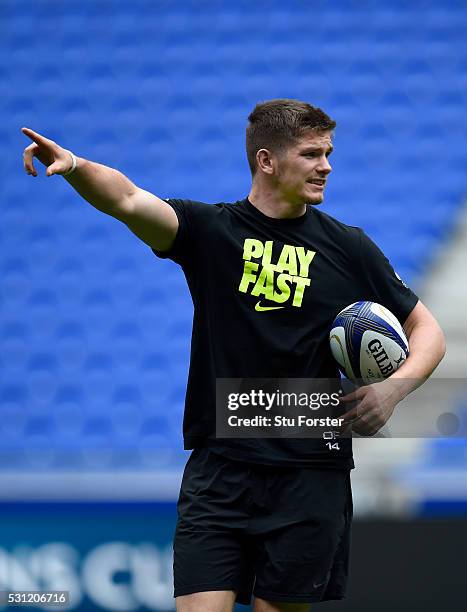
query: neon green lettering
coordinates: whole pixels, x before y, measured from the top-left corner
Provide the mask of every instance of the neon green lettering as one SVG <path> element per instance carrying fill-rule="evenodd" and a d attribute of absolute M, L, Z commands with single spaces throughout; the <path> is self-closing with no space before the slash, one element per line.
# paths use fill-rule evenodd
<path fill-rule="evenodd" d="M 246 238 L 244 242 L 243 257 L 244 260 L 249 260 L 258 258 L 262 256 L 264 248 L 263 243 L 259 240 Z"/>
<path fill-rule="evenodd" d="M 273 241 L 266 241 L 264 247 L 264 251 L 262 261 L 262 265 L 264 266 L 268 266 L 271 264 L 272 256 Z"/>
<path fill-rule="evenodd" d="M 277 264 L 277 270 L 283 272 L 288 272 L 292 276 L 297 276 L 297 263 L 296 256 L 295 247 L 290 245 L 284 245 Z"/>
<path fill-rule="evenodd" d="M 293 301 L 292 305 L 299 307 L 303 304 L 302 303 L 304 292 L 305 287 L 310 286 L 311 282 L 309 278 L 295 277 L 294 276 L 293 281 L 296 285 Z"/>
<path fill-rule="evenodd" d="M 290 295 L 291 290 L 290 286 L 286 283 L 292 281 L 292 276 L 285 274 L 279 274 L 277 278 L 277 289 L 281 292 L 274 292 L 273 301 L 280 303 L 286 302 Z"/>
<path fill-rule="evenodd" d="M 254 296 L 263 296 L 267 299 L 280 304 L 287 302 L 293 292 L 292 306 L 302 307 L 305 288 L 311 286 L 311 281 L 308 277 L 310 265 L 316 255 L 315 251 L 307 250 L 302 246 L 283 245 L 277 264 L 272 263 L 274 242 L 270 240 L 264 242 L 251 238 L 244 239 L 243 258 L 245 260 L 243 274 L 239 286 L 239 291 L 245 293 L 249 292 Z M 251 259 L 260 260 L 260 263 L 254 263 Z M 293 282 L 295 289 L 291 286 Z"/>
<path fill-rule="evenodd" d="M 300 246 L 301 247 L 296 247 L 296 250 L 300 264 L 300 269 L 299 276 L 304 277 L 308 277 L 309 266 L 311 262 L 316 254 L 316 252 L 308 250 L 305 250 L 305 248 Z"/>
<path fill-rule="evenodd" d="M 259 265 L 257 263 L 249 261 L 245 261 L 243 275 L 239 287 L 239 291 L 246 293 L 248 287 L 250 283 L 256 282 L 257 278 L 255 273 L 258 269 Z"/>
<path fill-rule="evenodd" d="M 274 293 L 274 270 L 265 265 L 261 271 L 259 275 L 256 283 L 254 287 L 251 292 L 251 295 L 259 296 L 260 294 L 264 295 L 266 299 L 272 300 Z"/>

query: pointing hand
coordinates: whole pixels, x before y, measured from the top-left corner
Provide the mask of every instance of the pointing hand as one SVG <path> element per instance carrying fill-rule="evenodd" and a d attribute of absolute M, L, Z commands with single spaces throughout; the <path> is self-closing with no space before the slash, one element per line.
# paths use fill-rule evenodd
<path fill-rule="evenodd" d="M 21 131 L 33 141 L 30 145 L 25 148 L 23 154 L 23 163 L 25 171 L 29 174 L 37 177 L 37 172 L 34 166 L 33 159 L 35 157 L 46 166 L 46 175 L 51 176 L 54 174 L 63 174 L 67 172 L 71 169 L 73 160 L 69 151 L 61 147 L 55 142 L 28 128 L 23 127 Z"/>

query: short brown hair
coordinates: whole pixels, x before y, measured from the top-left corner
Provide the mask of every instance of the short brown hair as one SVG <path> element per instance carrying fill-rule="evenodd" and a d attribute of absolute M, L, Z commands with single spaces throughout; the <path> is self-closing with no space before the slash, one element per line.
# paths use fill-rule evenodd
<path fill-rule="evenodd" d="M 329 117 L 324 111 L 307 103 L 293 99 L 274 99 L 257 104 L 248 118 L 249 122 L 246 131 L 246 148 L 248 161 L 252 175 L 256 173 L 256 155 L 259 149 L 266 148 L 279 154 L 290 146 L 308 130 L 313 129 L 320 131 L 333 130 L 336 126 L 336 122 Z"/>

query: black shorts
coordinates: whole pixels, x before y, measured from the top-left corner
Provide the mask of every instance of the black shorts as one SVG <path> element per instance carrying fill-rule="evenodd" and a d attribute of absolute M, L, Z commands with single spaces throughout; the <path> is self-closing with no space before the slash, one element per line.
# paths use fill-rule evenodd
<path fill-rule="evenodd" d="M 236 592 L 236 602 L 250 604 L 251 594 L 270 601 L 295 602 L 315 602 L 344 598 L 348 573 L 352 503 L 349 471 L 308 468 L 286 468 L 244 463 L 228 459 L 205 449 L 194 449 L 185 467 L 178 505 L 178 519 L 174 541 L 174 597 L 203 591 L 232 590 Z"/>

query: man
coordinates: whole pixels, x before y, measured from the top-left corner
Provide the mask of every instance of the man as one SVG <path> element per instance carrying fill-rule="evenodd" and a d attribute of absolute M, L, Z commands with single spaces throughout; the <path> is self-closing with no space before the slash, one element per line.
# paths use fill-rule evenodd
<path fill-rule="evenodd" d="M 216 439 L 215 391 L 217 378 L 335 378 L 339 375 L 329 349 L 328 334 L 333 318 L 343 307 L 358 300 L 374 300 L 389 308 L 402 322 L 410 342 L 411 354 L 392 378 L 401 380 L 397 386 L 387 382 L 361 387 L 352 397 L 359 399 L 358 408 L 347 412 L 345 421 L 361 434 L 372 435 L 386 423 L 398 402 L 430 375 L 444 354 L 444 337 L 436 321 L 413 293 L 398 279 L 386 258 L 359 228 L 349 227 L 318 211 L 331 168 L 332 133 L 336 123 L 321 110 L 301 101 L 281 99 L 258 104 L 249 117 L 246 141 L 247 155 L 253 179 L 249 197 L 231 204 L 208 205 L 187 200 L 163 200 L 139 188 L 118 171 L 80 158 L 26 127 L 22 132 L 34 141 L 24 151 L 25 170 L 36 177 L 33 156 L 47 166 L 46 175 L 61 174 L 94 207 L 121 220 L 160 257 L 169 257 L 182 266 L 193 298 L 194 312 L 191 361 L 184 420 L 184 448 L 194 449 L 185 468 L 178 506 L 179 515 L 174 543 L 174 571 L 176 606 L 180 612 L 222 612 L 232 610 L 235 600 L 247 604 L 253 591 L 255 612 L 306 611 L 311 603 L 344 597 L 347 575 L 352 506 L 349 473 L 353 466 L 351 438 L 342 438 L 337 445 L 326 445 L 323 439 Z"/>

